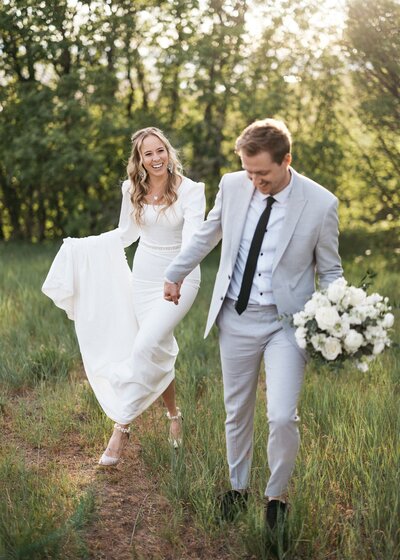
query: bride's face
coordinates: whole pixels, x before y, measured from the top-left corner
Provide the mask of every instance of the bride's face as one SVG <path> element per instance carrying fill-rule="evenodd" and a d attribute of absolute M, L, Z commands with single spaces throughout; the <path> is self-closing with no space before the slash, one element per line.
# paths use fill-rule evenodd
<path fill-rule="evenodd" d="M 150 180 L 153 178 L 160 178 L 167 175 L 168 171 L 167 169 L 168 161 L 168 153 L 165 145 L 157 136 L 149 135 L 143 141 L 141 148 L 141 155 L 144 167 Z"/>

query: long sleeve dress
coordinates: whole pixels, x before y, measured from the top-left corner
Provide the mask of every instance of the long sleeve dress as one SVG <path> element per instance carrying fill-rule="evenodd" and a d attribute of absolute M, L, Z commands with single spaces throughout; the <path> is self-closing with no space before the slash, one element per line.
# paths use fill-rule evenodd
<path fill-rule="evenodd" d="M 118 229 L 101 235 L 80 239 L 66 239 L 50 270 L 42 289 L 58 306 L 66 310 L 70 318 L 74 319 L 77 336 L 87 377 L 101 406 L 107 415 L 116 422 L 127 424 L 139 415 L 162 394 L 174 378 L 178 347 L 172 331 L 190 309 L 198 292 L 200 281 L 200 270 L 198 266 L 185 280 L 181 289 L 181 297 L 177 306 L 163 299 L 164 272 L 171 261 L 187 243 L 204 219 L 205 205 L 204 186 L 185 177 L 178 189 L 176 202 L 166 209 L 156 205 L 145 205 L 141 225 L 136 223 L 130 198 L 130 181 L 125 181 L 122 186 L 122 204 Z M 139 239 L 131 274 L 128 270 L 122 246 L 126 247 Z"/>

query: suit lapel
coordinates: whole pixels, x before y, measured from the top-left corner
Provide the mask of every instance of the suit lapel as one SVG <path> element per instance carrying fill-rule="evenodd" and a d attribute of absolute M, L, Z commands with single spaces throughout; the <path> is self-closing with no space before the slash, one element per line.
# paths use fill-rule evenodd
<path fill-rule="evenodd" d="M 272 272 L 274 271 L 285 251 L 289 243 L 304 207 L 307 202 L 304 196 L 302 184 L 300 179 L 295 171 L 291 169 L 293 176 L 293 182 L 292 191 L 289 198 L 286 216 L 282 227 L 280 236 L 274 258 Z"/>
<path fill-rule="evenodd" d="M 254 187 L 251 181 L 245 176 L 242 181 L 240 187 L 240 192 L 236 192 L 235 195 L 234 215 L 229 218 L 234 221 L 232 225 L 231 248 L 231 259 L 232 269 L 234 267 L 239 249 L 247 214 L 248 210 L 254 191 Z"/>

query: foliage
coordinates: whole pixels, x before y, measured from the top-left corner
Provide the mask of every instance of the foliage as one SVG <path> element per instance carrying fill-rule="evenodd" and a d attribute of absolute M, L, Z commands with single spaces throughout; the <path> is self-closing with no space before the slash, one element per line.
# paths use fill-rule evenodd
<path fill-rule="evenodd" d="M 399 187 L 400 163 L 400 138 L 399 133 L 400 111 L 400 63 L 398 54 L 400 47 L 400 39 L 398 31 L 400 23 L 400 4 L 395 0 L 350 0 L 349 5 L 349 15 L 346 36 L 347 53 L 352 64 L 351 73 L 359 101 L 356 109 L 362 123 L 365 139 L 359 138 L 358 142 L 362 150 L 363 165 L 360 170 L 367 184 L 375 185 L 381 195 L 378 200 L 370 199 L 368 206 L 372 213 L 367 221 L 372 222 L 377 219 L 392 221 L 399 215 L 400 205 Z"/>
<path fill-rule="evenodd" d="M 238 168 L 239 162 L 232 148 L 241 129 L 254 119 L 273 116 L 285 119 L 294 136 L 294 166 L 337 194 L 343 202 L 341 211 L 344 222 L 390 225 L 398 216 L 399 194 L 399 65 L 398 61 L 400 13 L 395 0 L 350 0 L 344 36 L 330 18 L 330 7 L 316 0 L 270 0 L 221 0 L 191 1 L 120 0 L 41 2 L 30 0 L 5 0 L 0 7 L 0 238 L 35 240 L 97 233 L 115 226 L 120 196 L 118 186 L 125 175 L 124 169 L 129 153 L 129 138 L 134 129 L 149 125 L 161 126 L 181 151 L 188 176 L 206 181 L 208 200 L 211 205 L 221 173 Z"/>

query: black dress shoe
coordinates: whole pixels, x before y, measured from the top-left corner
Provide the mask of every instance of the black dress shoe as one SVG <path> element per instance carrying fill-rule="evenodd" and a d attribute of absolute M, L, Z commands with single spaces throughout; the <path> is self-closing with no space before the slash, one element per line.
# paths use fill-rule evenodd
<path fill-rule="evenodd" d="M 245 490 L 241 491 L 235 490 L 230 490 L 218 496 L 219 508 L 220 515 L 223 520 L 228 521 L 233 521 L 239 513 L 245 511 L 247 508 L 248 492 Z"/>
<path fill-rule="evenodd" d="M 287 504 L 278 500 L 271 500 L 267 502 L 265 510 L 265 518 L 266 522 L 270 529 L 274 529 L 277 524 L 282 524 L 286 517 L 288 510 Z"/>

